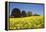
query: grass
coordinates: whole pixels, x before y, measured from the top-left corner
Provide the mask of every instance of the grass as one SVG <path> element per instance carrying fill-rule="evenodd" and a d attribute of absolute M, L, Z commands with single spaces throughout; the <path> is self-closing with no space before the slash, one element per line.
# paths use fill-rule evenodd
<path fill-rule="evenodd" d="M 43 16 L 30 16 L 32 17 L 28 17 L 18 18 L 10 18 L 10 29 L 33 29 L 44 28 L 44 25 Z"/>

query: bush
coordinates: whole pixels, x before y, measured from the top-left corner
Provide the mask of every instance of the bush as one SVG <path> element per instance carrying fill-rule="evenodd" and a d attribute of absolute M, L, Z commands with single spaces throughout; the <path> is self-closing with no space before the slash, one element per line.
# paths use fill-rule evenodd
<path fill-rule="evenodd" d="M 39 14 L 35 14 L 32 16 L 41 16 Z"/>

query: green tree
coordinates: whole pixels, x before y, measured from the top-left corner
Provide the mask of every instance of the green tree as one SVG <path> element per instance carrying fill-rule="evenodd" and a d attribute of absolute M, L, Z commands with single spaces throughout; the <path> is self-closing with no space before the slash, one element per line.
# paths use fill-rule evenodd
<path fill-rule="evenodd" d="M 26 17 L 26 13 L 23 9 L 22 14 L 23 15 L 21 16 Z"/>
<path fill-rule="evenodd" d="M 28 13 L 28 16 L 32 16 L 32 12 L 28 11 L 27 15 Z"/>
<path fill-rule="evenodd" d="M 16 8 L 14 8 L 11 13 L 11 16 L 15 17 L 13 18 L 20 17 L 21 17 L 21 13 L 20 9 Z"/>

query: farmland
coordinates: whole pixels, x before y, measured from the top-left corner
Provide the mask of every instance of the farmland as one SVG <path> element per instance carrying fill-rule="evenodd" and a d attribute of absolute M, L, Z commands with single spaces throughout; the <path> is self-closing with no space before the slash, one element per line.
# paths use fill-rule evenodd
<path fill-rule="evenodd" d="M 43 16 L 29 16 L 31 17 L 27 17 L 17 18 L 10 18 L 10 19 L 9 22 L 10 20 L 9 28 L 12 29 L 35 29 L 44 28 L 44 23 Z"/>

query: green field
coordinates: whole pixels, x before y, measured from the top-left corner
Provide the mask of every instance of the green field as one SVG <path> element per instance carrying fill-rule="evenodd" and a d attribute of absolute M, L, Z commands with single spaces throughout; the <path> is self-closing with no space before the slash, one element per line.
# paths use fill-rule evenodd
<path fill-rule="evenodd" d="M 9 23 L 10 27 L 8 28 L 13 29 L 33 29 L 44 28 L 44 25 L 43 16 L 29 16 L 31 17 L 27 17 L 19 18 L 10 18 L 10 25 Z"/>

